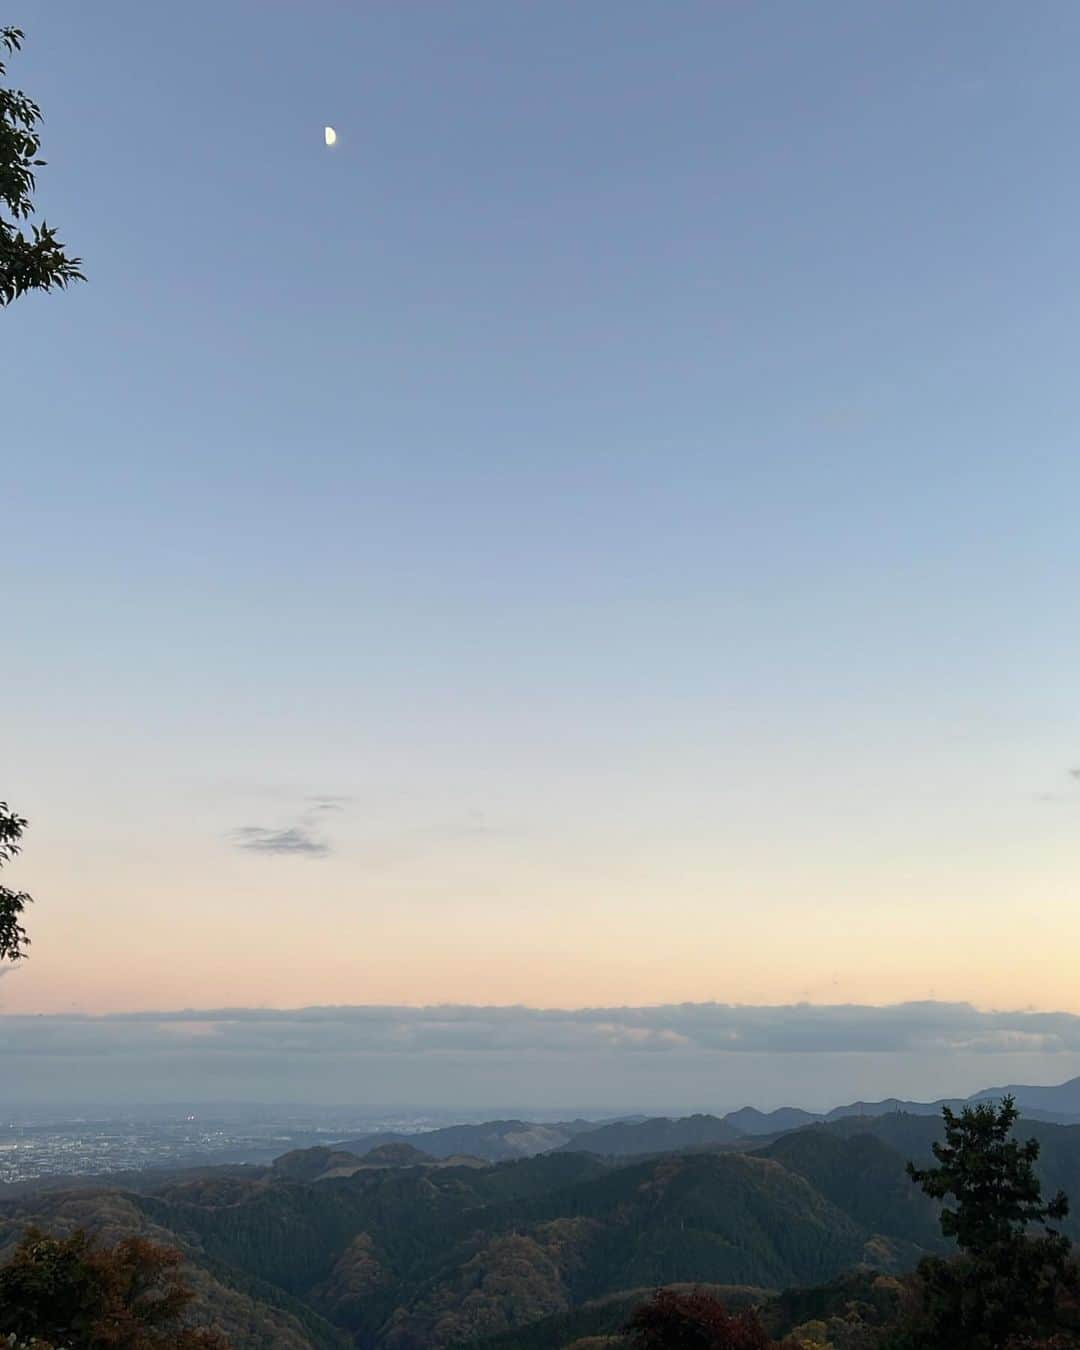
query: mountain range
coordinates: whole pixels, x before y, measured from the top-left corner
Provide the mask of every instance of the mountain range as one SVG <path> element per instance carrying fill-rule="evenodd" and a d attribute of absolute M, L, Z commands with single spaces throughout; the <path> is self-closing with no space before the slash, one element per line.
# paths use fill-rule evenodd
<path fill-rule="evenodd" d="M 1025 1119 L 1060 1124 L 1080 1124 L 1080 1076 L 1055 1087 L 1014 1086 L 984 1089 L 967 1097 L 920 1102 L 889 1098 L 878 1101 L 856 1101 L 819 1114 L 788 1106 L 764 1113 L 750 1106 L 720 1116 L 700 1114 L 676 1118 L 636 1116 L 603 1123 L 579 1119 L 544 1124 L 514 1119 L 451 1126 L 415 1134 L 384 1132 L 345 1141 L 338 1148 L 361 1154 L 390 1143 L 409 1143 L 437 1158 L 469 1156 L 495 1162 L 552 1151 L 586 1152 L 615 1157 L 725 1144 L 737 1145 L 749 1138 L 767 1138 L 801 1127 L 853 1117 L 873 1117 L 897 1113 L 939 1117 L 944 1104 L 959 1109 L 964 1105 L 1012 1094 Z"/>
<path fill-rule="evenodd" d="M 554 1350 L 586 1337 L 616 1333 L 632 1307 L 658 1285 L 685 1282 L 720 1286 L 728 1303 L 759 1303 L 770 1325 L 783 1328 L 809 1309 L 848 1305 L 857 1284 L 861 1309 L 895 1296 L 895 1275 L 912 1268 L 924 1253 L 945 1250 L 935 1205 L 907 1178 L 905 1162 L 927 1163 L 941 1131 L 940 1104 L 884 1100 L 816 1114 L 789 1107 L 767 1113 L 748 1108 L 726 1114 L 544 1123 L 507 1119 L 403 1135 L 382 1134 L 282 1154 L 271 1165 L 210 1166 L 79 1180 L 61 1178 L 0 1190 L 0 1260 L 30 1223 L 58 1233 L 84 1226 L 108 1242 L 136 1233 L 181 1249 L 196 1296 L 196 1316 L 226 1333 L 237 1350 L 432 1350 L 469 1345 L 481 1350 Z M 963 1100 L 980 1101 L 1011 1091 L 1025 1112 L 1022 1131 L 1040 1142 L 1039 1170 L 1045 1189 L 1080 1196 L 1080 1124 L 1056 1121 L 1080 1116 L 1080 1079 L 1053 1088 L 988 1089 Z M 1080 1223 L 1074 1214 L 1063 1229 L 1080 1240 Z"/>
<path fill-rule="evenodd" d="M 179 1247 L 186 1259 L 199 1317 L 228 1334 L 237 1350 L 344 1350 L 440 1350 L 444 1347 L 562 1347 L 584 1337 L 618 1330 L 631 1307 L 657 1285 L 684 1282 L 723 1286 L 726 1300 L 759 1302 L 778 1326 L 792 1310 L 826 1305 L 855 1279 L 868 1307 L 925 1253 L 944 1250 L 935 1206 L 906 1177 L 905 1162 L 927 1162 L 942 1122 L 927 1106 L 908 1112 L 891 1103 L 857 1104 L 857 1114 L 761 1113 L 543 1125 L 513 1119 L 377 1141 L 291 1151 L 268 1166 L 235 1165 L 106 1178 L 76 1187 L 57 1181 L 0 1195 L 0 1257 L 31 1222 L 54 1232 L 84 1226 L 109 1241 L 134 1232 Z M 1039 1170 L 1046 1188 L 1080 1196 L 1080 1126 L 1027 1119 L 1022 1130 L 1040 1141 Z M 818 1289 L 798 1297 L 779 1290 Z M 1064 1227 L 1080 1239 L 1074 1217 Z"/>

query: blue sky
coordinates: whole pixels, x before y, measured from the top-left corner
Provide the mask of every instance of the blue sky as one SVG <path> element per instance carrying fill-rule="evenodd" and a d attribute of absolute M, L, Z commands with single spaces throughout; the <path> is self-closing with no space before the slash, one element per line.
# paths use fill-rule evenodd
<path fill-rule="evenodd" d="M 570 1006 L 691 1000 L 875 1002 L 931 997 L 1080 1011 L 1076 1001 L 1077 629 L 1076 141 L 1078 8 L 1068 3 L 562 3 L 153 5 L 25 5 L 26 48 L 10 72 L 46 109 L 40 205 L 85 263 L 89 284 L 63 296 L 26 298 L 4 314 L 5 793 L 33 822 L 15 878 L 37 894 L 34 960 L 3 982 L 2 1007 L 15 1012 L 270 1004 L 458 1001 Z"/>

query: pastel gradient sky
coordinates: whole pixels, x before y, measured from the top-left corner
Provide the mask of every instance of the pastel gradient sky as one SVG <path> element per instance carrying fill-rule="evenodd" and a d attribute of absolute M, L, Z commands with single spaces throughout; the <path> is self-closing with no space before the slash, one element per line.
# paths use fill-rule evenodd
<path fill-rule="evenodd" d="M 91 282 L 66 296 L 22 300 L 2 317 L 3 792 L 33 823 L 11 880 L 35 892 L 33 959 L 1 981 L 0 1011 L 17 1013 L 318 1004 L 882 1003 L 929 998 L 1078 1012 L 1080 748 L 1080 383 L 1076 376 L 1080 7 L 1072 0 L 777 3 L 462 0 L 455 3 L 57 3 L 23 5 L 27 45 L 10 72 L 46 109 L 40 203 L 84 261 Z"/>

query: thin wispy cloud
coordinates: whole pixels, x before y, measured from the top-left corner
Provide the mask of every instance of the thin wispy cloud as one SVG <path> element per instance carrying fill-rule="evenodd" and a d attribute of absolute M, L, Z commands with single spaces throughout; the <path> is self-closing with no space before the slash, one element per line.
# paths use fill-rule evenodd
<path fill-rule="evenodd" d="M 334 847 L 323 831 L 328 819 L 344 811 L 350 797 L 323 793 L 304 796 L 290 820 L 274 826 L 258 825 L 245 825 L 232 831 L 230 837 L 232 844 L 242 851 L 267 855 L 315 857 L 325 857 L 334 852 Z"/>
<path fill-rule="evenodd" d="M 235 846 L 244 851 L 272 855 L 295 855 L 313 857 L 329 855 L 333 850 L 327 841 L 318 837 L 309 829 L 301 824 L 278 829 L 256 826 L 245 826 L 233 831 L 232 839 Z"/>
<path fill-rule="evenodd" d="M 315 811 L 331 812 L 342 811 L 351 800 L 348 795 L 314 794 L 307 797 L 306 801 L 311 803 L 310 810 Z"/>

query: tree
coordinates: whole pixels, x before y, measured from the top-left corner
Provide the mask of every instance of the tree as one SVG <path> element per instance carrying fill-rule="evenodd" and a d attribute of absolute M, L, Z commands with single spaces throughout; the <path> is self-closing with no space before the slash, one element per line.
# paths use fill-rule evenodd
<path fill-rule="evenodd" d="M 38 157 L 41 142 L 37 130 L 42 114 L 37 104 L 21 91 L 0 85 L 0 306 L 4 306 L 30 290 L 64 289 L 75 280 L 84 280 L 80 258 L 67 256 L 55 232 L 44 220 L 25 234 L 18 224 L 34 214 L 32 195 L 36 185 L 35 170 L 46 162 Z M 24 33 L 16 27 L 0 27 L 0 55 L 16 53 L 21 47 Z M 0 78 L 6 75 L 6 64 L 0 59 Z M 6 209 L 12 218 L 7 220 L 2 212 Z"/>
<path fill-rule="evenodd" d="M 0 961 L 17 961 L 26 955 L 29 939 L 20 919 L 25 907 L 32 902 L 32 897 L 26 892 L 12 890 L 0 884 Z M 22 835 L 27 823 L 25 819 L 11 812 L 6 802 L 0 801 L 0 868 L 20 852 Z"/>
<path fill-rule="evenodd" d="M 0 1332 L 13 1336 L 17 1342 L 61 1346 L 75 1350 L 228 1350 L 228 1342 L 218 1333 L 183 1325 L 183 1317 L 193 1295 L 189 1287 L 175 1276 L 182 1259 L 180 1252 L 137 1237 L 126 1238 L 111 1248 L 97 1247 L 83 1230 L 59 1239 L 32 1228 L 25 1234 L 10 1262 L 0 1270 Z"/>
<path fill-rule="evenodd" d="M 1056 1328 L 1062 1295 L 1076 1282 L 1070 1259 L 1070 1241 L 1051 1225 L 1068 1214 L 1068 1199 L 1061 1191 L 1046 1203 L 1034 1168 L 1040 1152 L 1037 1139 L 1021 1143 L 1011 1135 L 1019 1113 L 1011 1096 L 1000 1102 L 965 1106 L 959 1115 L 944 1106 L 945 1139 L 932 1147 L 938 1166 L 920 1170 L 908 1163 L 909 1176 L 931 1197 L 949 1202 L 941 1212 L 942 1232 L 957 1241 L 958 1258 L 926 1258 L 920 1263 L 916 1286 L 918 1301 L 910 1344 L 992 1350 L 1020 1337 L 1033 1337 Z"/>
<path fill-rule="evenodd" d="M 650 1301 L 636 1309 L 626 1328 L 633 1350 L 768 1350 L 773 1344 L 752 1309 L 734 1315 L 728 1312 L 721 1300 L 701 1290 L 682 1292 L 660 1288 Z"/>

